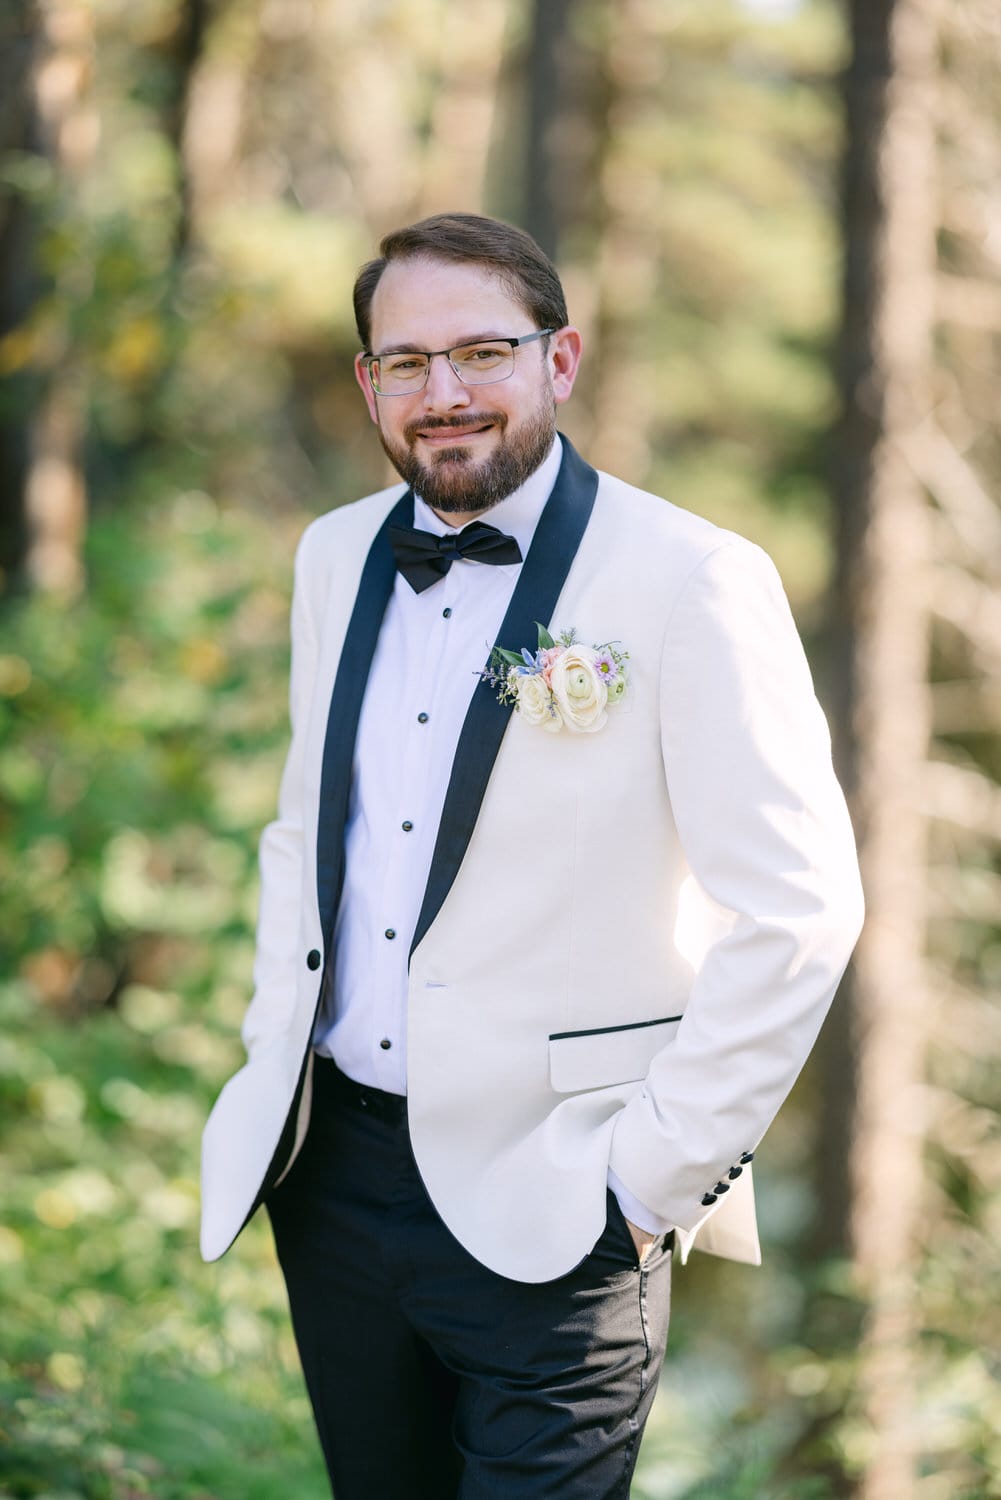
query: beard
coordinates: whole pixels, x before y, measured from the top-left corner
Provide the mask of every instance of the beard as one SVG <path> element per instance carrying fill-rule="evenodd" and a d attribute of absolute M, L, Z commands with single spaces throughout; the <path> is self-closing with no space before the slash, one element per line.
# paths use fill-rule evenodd
<path fill-rule="evenodd" d="M 383 450 L 399 474 L 430 508 L 443 514 L 488 510 L 520 487 L 548 456 L 556 435 L 555 403 L 542 405 L 509 435 L 507 416 L 500 412 L 487 412 L 474 415 L 464 414 L 454 418 L 427 418 L 404 425 L 402 441 L 389 440 L 380 423 L 378 430 Z M 496 426 L 500 439 L 493 453 L 477 462 L 470 448 L 458 445 L 433 454 L 430 464 L 420 462 L 414 448 L 420 432 L 448 430 L 476 430 L 488 424 Z"/>

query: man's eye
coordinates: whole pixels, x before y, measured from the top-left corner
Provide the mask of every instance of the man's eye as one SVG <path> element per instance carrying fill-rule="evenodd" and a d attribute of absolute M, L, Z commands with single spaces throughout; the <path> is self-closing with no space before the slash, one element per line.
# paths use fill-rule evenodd
<path fill-rule="evenodd" d="M 504 357 L 507 352 L 507 348 L 489 345 L 466 348 L 456 352 L 455 357 L 461 364 L 491 364 Z"/>
<path fill-rule="evenodd" d="M 420 373 L 425 368 L 425 361 L 417 356 L 382 361 L 384 371 L 395 376 L 403 376 Z"/>

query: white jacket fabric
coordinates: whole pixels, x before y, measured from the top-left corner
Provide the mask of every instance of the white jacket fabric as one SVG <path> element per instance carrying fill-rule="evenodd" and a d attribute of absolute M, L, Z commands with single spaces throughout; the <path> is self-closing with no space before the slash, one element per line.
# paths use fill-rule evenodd
<path fill-rule="evenodd" d="M 753 1263 L 759 1259 L 749 1159 L 807 1058 L 857 936 L 863 911 L 852 830 L 831 763 L 828 732 L 781 585 L 768 557 L 743 539 L 587 466 L 564 440 L 564 462 L 527 557 L 497 644 L 535 647 L 536 620 L 588 642 L 618 641 L 628 653 L 629 691 L 596 734 L 548 733 L 501 706 L 487 683 L 477 687 L 460 739 L 408 972 L 408 1121 L 419 1170 L 444 1223 L 477 1259 L 505 1276 L 535 1283 L 565 1274 L 587 1254 L 603 1228 L 609 1165 L 635 1196 L 677 1227 L 684 1256 L 692 1245 Z M 297 550 L 292 622 L 291 741 L 276 819 L 262 835 L 260 912 L 254 992 L 243 1030 L 249 1061 L 223 1089 L 204 1132 L 202 1251 L 218 1258 L 298 1151 L 308 1123 L 312 1058 L 310 1040 L 332 939 L 343 861 L 343 832 L 358 709 L 394 570 L 385 524 L 410 524 L 413 498 L 398 485 L 317 519 Z"/>

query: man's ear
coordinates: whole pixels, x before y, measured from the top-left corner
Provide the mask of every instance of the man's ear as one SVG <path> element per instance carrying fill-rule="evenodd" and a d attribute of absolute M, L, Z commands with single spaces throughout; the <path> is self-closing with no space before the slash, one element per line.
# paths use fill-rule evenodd
<path fill-rule="evenodd" d="M 378 425 L 378 418 L 375 392 L 372 387 L 367 368 L 361 364 L 363 353 L 359 352 L 354 361 L 354 371 L 356 379 L 362 391 L 371 420 Z"/>
<path fill-rule="evenodd" d="M 553 387 L 554 399 L 558 405 L 568 400 L 572 392 L 582 354 L 582 339 L 579 329 L 567 325 L 550 336 L 548 358 Z"/>

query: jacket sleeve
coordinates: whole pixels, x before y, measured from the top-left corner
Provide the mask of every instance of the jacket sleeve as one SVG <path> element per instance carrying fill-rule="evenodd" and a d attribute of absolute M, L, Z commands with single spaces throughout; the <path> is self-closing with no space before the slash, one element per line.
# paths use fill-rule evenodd
<path fill-rule="evenodd" d="M 277 817 L 264 828 L 259 847 L 260 889 L 253 995 L 240 1031 L 249 1056 L 267 1047 L 268 1042 L 284 1033 L 295 1005 L 297 976 L 302 957 L 299 951 L 304 830 L 303 793 L 304 744 L 318 658 L 318 634 L 311 606 L 309 572 L 311 526 L 304 534 L 296 551 L 291 619 L 291 651 L 290 698 L 291 739 L 280 785 Z"/>
<path fill-rule="evenodd" d="M 751 544 L 733 537 L 711 553 L 688 579 L 671 616 L 662 653 L 661 738 L 667 787 L 678 832 L 692 874 L 708 895 L 731 915 L 726 931 L 703 956 L 676 1040 L 655 1057 L 642 1090 L 619 1112 L 609 1166 L 636 1197 L 682 1229 L 693 1229 L 722 1199 L 713 1189 L 756 1145 L 789 1091 L 810 1051 L 857 937 L 862 918 L 862 898 L 852 829 L 831 762 L 829 735 L 787 601 L 771 559 Z"/>

